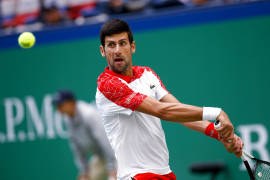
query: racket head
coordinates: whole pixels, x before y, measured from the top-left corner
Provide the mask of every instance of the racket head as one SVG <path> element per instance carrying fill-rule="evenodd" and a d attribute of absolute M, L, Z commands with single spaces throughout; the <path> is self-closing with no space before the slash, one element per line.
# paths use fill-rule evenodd
<path fill-rule="evenodd" d="M 246 168 L 248 172 L 249 176 L 251 180 L 270 180 L 270 162 L 264 161 L 256 158 L 250 154 L 245 151 L 243 151 L 243 153 L 241 157 Z M 218 120 L 216 120 L 214 124 L 215 129 L 218 129 L 221 125 L 220 121 Z M 252 169 L 249 164 L 249 163 L 246 158 L 247 158 L 251 161 L 252 161 L 254 165 L 253 170 Z"/>
<path fill-rule="evenodd" d="M 253 173 L 255 177 L 256 180 L 269 180 L 270 178 L 270 163 L 266 161 L 261 160 L 254 158 L 253 160 L 256 162 L 254 166 L 254 170 Z"/>
<path fill-rule="evenodd" d="M 247 170 L 251 180 L 269 180 L 270 178 L 270 162 L 264 161 L 256 158 L 248 153 L 244 151 L 243 152 L 242 159 Z M 253 168 L 251 168 L 246 158 L 248 158 L 250 162 L 252 162 L 254 164 Z"/>

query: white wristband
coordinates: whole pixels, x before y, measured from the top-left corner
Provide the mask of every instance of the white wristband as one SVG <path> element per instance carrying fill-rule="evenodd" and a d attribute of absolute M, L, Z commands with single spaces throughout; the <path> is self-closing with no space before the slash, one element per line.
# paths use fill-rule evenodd
<path fill-rule="evenodd" d="M 221 112 L 221 108 L 205 107 L 203 107 L 203 118 L 201 119 L 206 120 L 216 120 L 220 113 Z"/>

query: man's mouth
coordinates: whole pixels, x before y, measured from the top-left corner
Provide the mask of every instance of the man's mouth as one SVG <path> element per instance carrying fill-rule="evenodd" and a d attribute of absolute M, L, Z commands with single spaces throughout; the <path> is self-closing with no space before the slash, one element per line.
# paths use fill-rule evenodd
<path fill-rule="evenodd" d="M 122 62 L 124 60 L 121 58 L 115 58 L 114 61 L 117 62 Z"/>

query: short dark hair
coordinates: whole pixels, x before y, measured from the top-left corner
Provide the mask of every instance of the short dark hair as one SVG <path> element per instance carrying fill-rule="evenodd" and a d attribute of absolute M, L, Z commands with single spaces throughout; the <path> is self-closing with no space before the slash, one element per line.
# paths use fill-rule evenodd
<path fill-rule="evenodd" d="M 110 36 L 116 34 L 122 33 L 123 32 L 127 32 L 128 34 L 129 42 L 132 43 L 133 41 L 133 34 L 129 26 L 125 21 L 118 19 L 113 19 L 104 23 L 101 28 L 100 33 L 100 40 L 103 47 L 104 47 L 105 43 L 105 38 L 106 36 Z"/>

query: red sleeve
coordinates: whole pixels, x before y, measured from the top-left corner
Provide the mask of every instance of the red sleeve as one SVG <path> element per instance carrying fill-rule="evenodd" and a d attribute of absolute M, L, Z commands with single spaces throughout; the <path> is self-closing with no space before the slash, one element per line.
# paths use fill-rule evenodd
<path fill-rule="evenodd" d="M 138 107 L 147 96 L 143 94 L 136 92 L 135 92 L 131 89 L 117 77 L 104 73 L 98 78 L 98 79 L 97 83 L 99 91 L 108 99 L 116 104 L 125 108 L 129 108 L 133 111 Z"/>

